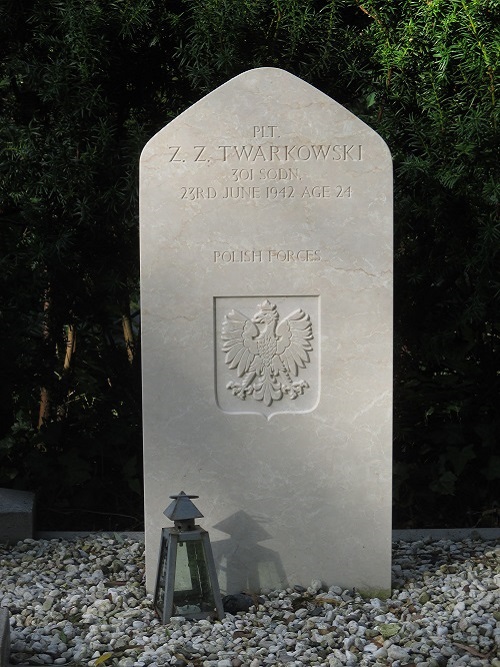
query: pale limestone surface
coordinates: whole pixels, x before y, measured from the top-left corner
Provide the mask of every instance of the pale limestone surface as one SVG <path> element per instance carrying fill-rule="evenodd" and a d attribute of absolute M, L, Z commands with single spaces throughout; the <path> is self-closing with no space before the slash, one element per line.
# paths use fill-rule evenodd
<path fill-rule="evenodd" d="M 312 578 L 373 594 L 390 590 L 391 526 L 392 332 L 392 169 L 389 149 L 374 131 L 329 97 L 287 72 L 272 68 L 257 68 L 232 79 L 184 112 L 149 141 L 141 156 L 141 289 L 147 587 L 154 587 L 161 527 L 169 522 L 162 515 L 171 495 L 182 491 L 201 496 L 197 504 L 205 516 L 199 523 L 210 532 L 222 592 L 254 591 L 299 583 L 308 586 Z"/>

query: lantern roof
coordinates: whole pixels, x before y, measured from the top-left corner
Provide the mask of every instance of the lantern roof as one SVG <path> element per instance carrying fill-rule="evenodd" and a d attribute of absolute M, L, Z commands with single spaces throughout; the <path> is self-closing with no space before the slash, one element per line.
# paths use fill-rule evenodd
<path fill-rule="evenodd" d="M 183 490 L 177 495 L 170 496 L 174 501 L 165 509 L 164 514 L 168 518 L 175 522 L 178 521 L 185 521 L 191 519 L 199 518 L 204 516 L 196 506 L 192 503 L 191 499 L 200 497 L 196 495 L 187 495 Z"/>

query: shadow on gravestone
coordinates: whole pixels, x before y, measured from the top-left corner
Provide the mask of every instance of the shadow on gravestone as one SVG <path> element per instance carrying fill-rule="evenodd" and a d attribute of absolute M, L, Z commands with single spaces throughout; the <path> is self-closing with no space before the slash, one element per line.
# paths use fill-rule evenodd
<path fill-rule="evenodd" d="M 270 539 L 271 535 L 264 529 L 262 524 L 266 523 L 265 517 L 253 518 L 244 511 L 240 510 L 212 527 L 230 536 L 227 540 L 212 541 L 212 547 L 219 581 L 221 588 L 229 593 L 236 593 L 242 591 L 260 591 L 274 588 L 278 580 L 284 589 L 288 586 L 284 569 L 279 555 L 276 551 L 262 546 L 260 542 Z M 246 580 L 242 580 L 240 574 L 244 570 Z M 251 563 L 250 567 L 245 566 L 247 562 Z"/>

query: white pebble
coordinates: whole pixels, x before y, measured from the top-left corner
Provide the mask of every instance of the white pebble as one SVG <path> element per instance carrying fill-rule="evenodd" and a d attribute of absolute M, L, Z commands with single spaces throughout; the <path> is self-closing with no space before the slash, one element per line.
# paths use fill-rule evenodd
<path fill-rule="evenodd" d="M 388 647 L 387 653 L 388 657 L 392 660 L 397 660 L 405 662 L 409 661 L 410 654 L 407 650 L 397 645 L 392 645 Z"/>

